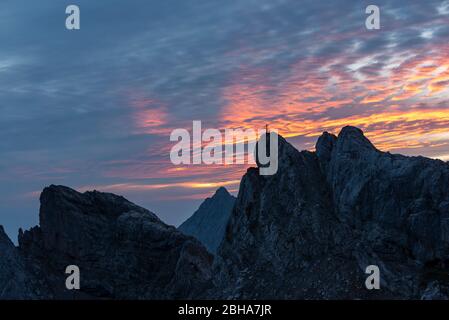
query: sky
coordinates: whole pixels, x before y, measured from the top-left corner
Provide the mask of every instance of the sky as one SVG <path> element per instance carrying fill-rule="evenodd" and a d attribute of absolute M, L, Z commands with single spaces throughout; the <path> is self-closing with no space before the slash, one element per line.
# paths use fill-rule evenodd
<path fill-rule="evenodd" d="M 119 194 L 154 212 L 165 222 L 177 226 L 192 214 L 202 201 L 222 185 L 235 194 L 248 165 L 172 165 L 169 153 L 174 144 L 169 135 L 176 128 L 192 129 L 192 120 L 201 120 L 204 128 L 246 128 L 261 129 L 268 123 L 299 149 L 313 150 L 317 137 L 325 130 L 336 134 L 345 125 L 358 125 L 380 150 L 449 160 L 449 1 L 416 0 L 396 1 L 196 0 L 70 0 L 0 0 L 0 222 L 12 238 L 16 240 L 18 227 L 28 228 L 38 224 L 39 196 L 42 189 L 50 184 L 65 185 L 80 191 L 97 190 Z M 69 31 L 65 27 L 65 8 L 72 3 L 78 5 L 81 12 L 81 29 Z M 365 7 L 374 3 L 380 8 L 381 30 L 367 30 Z"/>

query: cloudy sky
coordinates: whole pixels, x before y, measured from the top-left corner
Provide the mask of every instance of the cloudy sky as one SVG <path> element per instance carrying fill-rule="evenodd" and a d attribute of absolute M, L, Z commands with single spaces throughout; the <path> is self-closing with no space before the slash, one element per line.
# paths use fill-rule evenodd
<path fill-rule="evenodd" d="M 15 240 L 18 227 L 28 228 L 38 223 L 39 193 L 48 184 L 63 184 L 81 191 L 94 189 L 117 193 L 155 212 L 167 223 L 178 225 L 194 211 L 201 201 L 222 184 L 235 193 L 246 166 L 173 166 L 169 157 L 171 131 L 176 128 L 191 129 L 193 120 L 201 120 L 204 128 L 262 128 L 267 122 L 300 149 L 313 149 L 317 136 L 324 130 L 337 133 L 343 125 L 358 125 L 380 149 L 449 160 L 449 1 L 396 1 L 198 0 L 95 0 L 1 0 L 0 8 L 0 222 Z M 81 31 L 68 31 L 65 27 L 65 7 L 75 3 L 81 8 Z M 381 30 L 365 29 L 365 7 L 370 4 L 379 5 L 381 12 Z"/>

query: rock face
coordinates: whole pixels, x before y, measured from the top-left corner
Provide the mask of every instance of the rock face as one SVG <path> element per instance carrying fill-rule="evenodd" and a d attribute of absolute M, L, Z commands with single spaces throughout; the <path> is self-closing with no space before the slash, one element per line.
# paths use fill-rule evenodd
<path fill-rule="evenodd" d="M 344 127 L 338 137 L 325 133 L 319 138 L 315 152 L 299 152 L 279 136 L 279 170 L 274 176 L 260 176 L 257 168 L 250 168 L 242 180 L 239 194 L 226 231 L 225 238 L 218 250 L 215 268 L 218 275 L 216 281 L 225 298 L 319 299 L 324 298 L 414 298 L 443 297 L 449 283 L 449 165 L 441 161 L 417 157 L 408 157 L 379 152 L 358 128 Z M 366 290 L 365 285 L 367 265 L 376 265 L 380 268 L 381 290 Z"/>
<path fill-rule="evenodd" d="M 202 242 L 211 253 L 215 254 L 218 247 L 224 237 L 225 229 L 235 202 L 235 199 L 223 186 L 216 191 L 212 198 L 207 198 L 200 206 L 198 210 L 188 219 L 184 223 L 180 225 L 178 229 L 184 233 L 193 236 Z"/>
<path fill-rule="evenodd" d="M 50 186 L 41 193 L 40 226 L 19 234 L 19 251 L 35 274 L 41 273 L 51 289 L 51 297 L 66 299 L 77 298 L 132 299 L 181 299 L 200 298 L 211 285 L 211 271 L 212 257 L 196 239 L 184 235 L 173 227 L 165 225 L 152 213 L 131 203 L 122 197 L 94 191 L 82 194 L 68 188 L 59 186 Z M 70 265 L 79 266 L 81 278 L 81 290 L 69 291 L 65 289 L 66 269 Z"/>
<path fill-rule="evenodd" d="M 46 283 L 34 276 L 27 266 L 23 257 L 7 236 L 4 231 L 2 226 L 0 226 L 0 300 L 19 299 L 37 299 L 47 297 L 49 293 L 46 289 Z"/>
<path fill-rule="evenodd" d="M 449 163 L 419 157 L 408 157 L 381 152 L 356 127 L 344 127 L 338 137 L 325 132 L 317 141 L 316 152 L 298 151 L 279 136 L 279 170 L 272 176 L 259 175 L 259 168 L 250 168 L 242 179 L 238 196 L 228 218 L 225 209 L 230 210 L 232 197 L 222 188 L 181 227 L 186 233 L 190 231 L 214 250 L 224 229 L 224 236 L 214 258 L 199 241 L 163 223 L 152 213 L 116 195 L 97 192 L 79 193 L 66 187 L 50 186 L 41 195 L 40 226 L 19 234 L 19 248 L 15 247 L 0 227 L 0 299 L 84 298 L 91 299 L 194 299 L 198 298 L 261 299 L 449 299 Z M 70 265 L 77 265 L 81 273 L 81 291 L 68 291 L 65 287 L 65 268 Z M 380 290 L 366 290 L 366 267 L 376 265 L 380 272 Z"/>

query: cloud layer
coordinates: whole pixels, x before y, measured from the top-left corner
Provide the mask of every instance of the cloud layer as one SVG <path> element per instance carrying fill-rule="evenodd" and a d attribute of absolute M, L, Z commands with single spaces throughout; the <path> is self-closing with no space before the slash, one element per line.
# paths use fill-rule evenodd
<path fill-rule="evenodd" d="M 449 160 L 449 154 L 449 44 L 449 1 L 377 1 L 381 11 L 381 30 L 371 31 L 365 29 L 365 7 L 371 3 L 357 0 L 333 2 L 272 0 L 188 1 L 173 0 L 163 1 L 75 1 L 81 8 L 81 31 L 65 30 L 65 7 L 73 2 L 44 0 L 33 3 L 23 0 L 4 0 L 0 5 L 0 112 L 0 155 L 0 220 L 12 234 L 19 225 L 27 227 L 36 223 L 38 202 L 36 191 L 51 183 L 68 185 L 83 190 L 93 188 L 123 194 L 155 211 L 169 223 L 178 224 L 190 214 L 202 199 L 222 184 L 235 191 L 246 166 L 217 166 L 175 167 L 169 162 L 170 132 L 175 128 L 191 128 L 192 120 L 201 120 L 206 128 L 263 128 L 267 122 L 299 148 L 312 149 L 317 136 L 323 131 L 337 132 L 343 125 L 358 125 L 381 149 L 410 154 L 419 154 Z"/>

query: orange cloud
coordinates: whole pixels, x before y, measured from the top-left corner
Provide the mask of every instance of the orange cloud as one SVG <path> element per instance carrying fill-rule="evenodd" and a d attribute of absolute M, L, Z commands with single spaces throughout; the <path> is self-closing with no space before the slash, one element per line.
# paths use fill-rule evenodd
<path fill-rule="evenodd" d="M 167 126 L 169 120 L 169 116 L 166 105 L 155 99 L 142 97 L 142 94 L 132 93 L 129 98 L 129 103 L 133 110 L 133 117 L 135 129 L 137 133 L 158 134 L 166 134 L 171 131 Z"/>
<path fill-rule="evenodd" d="M 147 184 L 125 183 L 106 185 L 94 185 L 84 186 L 76 189 L 81 192 L 87 191 L 96 190 L 104 192 L 118 192 L 143 191 L 155 190 L 168 189 L 180 188 L 189 189 L 214 189 L 218 188 L 222 186 L 234 186 L 239 184 L 241 180 L 232 180 L 228 181 L 198 181 L 182 182 L 178 182 L 159 184 Z"/>
<path fill-rule="evenodd" d="M 315 58 L 305 59 L 293 66 L 290 76 L 270 85 L 270 71 L 245 67 L 244 75 L 237 74 L 230 85 L 223 89 L 224 100 L 228 102 L 222 110 L 223 126 L 250 128 L 261 128 L 267 123 L 286 137 L 304 136 L 309 137 L 318 136 L 323 130 L 337 132 L 345 125 L 355 125 L 363 128 L 381 148 L 390 149 L 407 147 L 414 148 L 425 146 L 430 148 L 436 144 L 429 135 L 429 140 L 422 140 L 422 136 L 440 132 L 449 126 L 449 107 L 442 107 L 440 103 L 449 101 L 441 100 L 441 93 L 447 91 L 449 58 L 447 54 L 449 46 L 441 46 L 419 56 L 415 54 L 397 58 L 400 63 L 391 68 L 388 62 L 379 71 L 379 75 L 366 75 L 360 79 L 360 68 L 352 67 L 342 71 L 341 65 L 345 61 L 330 60 L 323 65 Z M 423 93 L 427 92 L 440 94 L 433 99 Z M 434 104 L 437 108 L 423 107 Z"/>
<path fill-rule="evenodd" d="M 277 71 L 268 67 L 263 68 L 244 65 L 234 73 L 217 98 L 225 103 L 217 116 L 216 128 L 263 129 L 267 123 L 286 138 L 303 137 L 308 141 L 307 148 L 313 149 L 313 141 L 323 131 L 338 133 L 343 126 L 350 125 L 361 127 L 372 141 L 382 150 L 415 149 L 429 152 L 449 141 L 444 134 L 449 126 L 449 67 L 448 44 L 412 53 L 406 52 L 395 54 L 379 65 L 379 70 L 365 68 L 380 59 L 374 55 L 366 59 L 354 56 L 346 58 L 339 56 L 323 58 L 307 57 L 291 66 L 288 73 Z M 152 146 L 148 153 L 152 155 L 157 154 L 160 161 L 134 163 L 112 168 L 104 174 L 109 177 L 133 179 L 168 179 L 177 182 L 163 183 L 123 184 L 97 187 L 103 190 L 126 190 L 131 191 L 185 188 L 208 190 L 225 184 L 236 190 L 241 176 L 248 165 L 236 166 L 215 165 L 185 166 L 173 166 L 169 161 L 170 144 L 167 139 L 173 125 L 165 105 L 156 99 L 145 99 L 138 96 L 131 99 L 134 110 L 136 130 L 142 133 L 161 134 L 167 137 L 166 143 Z M 212 171 L 214 175 L 213 181 L 208 181 Z M 258 54 L 250 50 L 244 54 Z"/>

